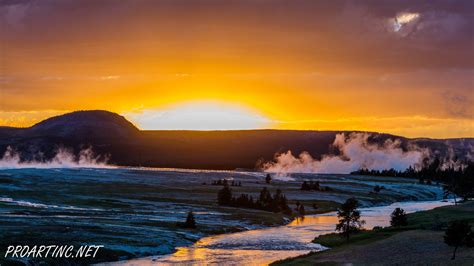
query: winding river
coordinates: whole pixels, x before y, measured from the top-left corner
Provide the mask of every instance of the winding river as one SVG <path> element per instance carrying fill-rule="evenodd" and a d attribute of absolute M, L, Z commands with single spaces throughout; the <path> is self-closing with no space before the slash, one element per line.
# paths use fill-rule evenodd
<path fill-rule="evenodd" d="M 265 265 L 278 260 L 305 254 L 311 251 L 320 251 L 327 248 L 311 242 L 316 236 L 334 232 L 337 217 L 335 212 L 317 215 L 309 215 L 303 218 L 295 219 L 288 225 L 213 236 L 203 238 L 192 246 L 178 248 L 176 252 L 172 254 L 161 256 L 148 257 L 112 263 L 116 265 L 190 265 L 205 265 L 214 264 L 237 265 Z M 402 208 L 408 213 L 432 209 L 440 206 L 451 205 L 453 202 L 443 201 L 423 201 L 421 202 L 402 202 L 384 206 L 361 208 L 361 217 L 366 221 L 365 228 L 370 229 L 376 226 L 388 226 L 391 212 L 398 207 Z"/>

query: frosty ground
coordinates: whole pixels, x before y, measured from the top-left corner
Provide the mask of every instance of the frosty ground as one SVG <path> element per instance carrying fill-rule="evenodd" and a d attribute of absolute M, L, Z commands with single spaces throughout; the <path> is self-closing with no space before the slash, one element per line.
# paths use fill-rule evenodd
<path fill-rule="evenodd" d="M 349 197 L 357 197 L 364 206 L 384 205 L 399 201 L 441 199 L 442 191 L 438 185 L 420 185 L 413 179 L 341 175 L 292 174 L 290 178 L 273 178 L 271 184 L 264 183 L 265 173 L 257 172 L 216 171 L 166 169 L 144 169 L 119 168 L 115 169 L 0 169 L 0 249 L 2 259 L 8 245 L 31 245 L 62 244 L 75 245 L 90 244 L 105 245 L 104 249 L 95 259 L 88 261 L 83 260 L 79 263 L 108 261 L 153 255 L 172 253 L 176 247 L 190 245 L 202 237 L 214 234 L 260 228 L 288 223 L 293 217 L 263 211 L 217 206 L 217 191 L 222 187 L 211 185 L 212 181 L 224 178 L 242 182 L 242 187 L 232 187 L 233 194 L 248 193 L 256 197 L 264 186 L 274 192 L 278 187 L 285 193 L 292 208 L 297 200 L 306 206 L 307 213 L 330 212 Z M 301 183 L 305 180 L 321 181 L 321 186 L 332 188 L 331 192 L 309 191 L 300 191 Z M 189 210 L 194 211 L 198 225 L 196 230 L 181 229 L 175 223 L 183 221 Z M 373 192 L 376 185 L 386 187 L 378 193 Z M 313 209 L 313 204 L 317 205 L 318 209 Z"/>

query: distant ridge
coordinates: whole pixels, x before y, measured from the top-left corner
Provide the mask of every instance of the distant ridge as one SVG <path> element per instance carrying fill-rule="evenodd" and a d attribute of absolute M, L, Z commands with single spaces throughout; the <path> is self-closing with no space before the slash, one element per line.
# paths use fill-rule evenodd
<path fill-rule="evenodd" d="M 91 146 L 95 152 L 101 155 L 110 155 L 111 163 L 130 166 L 169 167 L 211 169 L 234 169 L 238 168 L 253 169 L 258 161 L 268 161 L 274 158 L 275 153 L 290 151 L 296 155 L 304 151 L 309 152 L 313 158 L 320 158 L 322 154 L 338 153 L 331 145 L 334 141 L 336 135 L 340 133 L 348 134 L 357 131 L 265 130 L 205 131 L 154 130 L 141 131 L 122 116 L 108 111 L 98 110 L 78 111 L 49 118 L 29 128 L 22 128 L 0 127 L 0 157 L 9 145 L 19 152 L 22 159 L 27 160 L 41 154 L 45 159 L 54 156 L 57 147 L 68 147 L 77 152 L 84 147 Z M 428 148 L 437 154 L 444 155 L 452 152 L 460 158 L 465 157 L 474 146 L 474 138 L 445 139 L 429 139 L 425 138 L 413 139 L 388 134 L 367 132 L 371 134 L 370 142 L 382 143 L 388 139 L 399 139 L 403 146 L 413 144 Z"/>

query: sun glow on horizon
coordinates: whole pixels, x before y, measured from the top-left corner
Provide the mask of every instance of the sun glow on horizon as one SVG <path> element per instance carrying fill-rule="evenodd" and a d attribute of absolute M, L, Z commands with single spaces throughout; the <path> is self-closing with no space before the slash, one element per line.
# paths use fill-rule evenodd
<path fill-rule="evenodd" d="M 146 109 L 124 113 L 123 115 L 129 119 L 140 128 L 146 130 L 225 130 L 256 129 L 267 128 L 272 125 L 272 120 L 249 108 L 237 105 L 214 101 L 199 101 L 197 102 L 190 102 L 182 104 L 170 106 L 166 108 Z"/>

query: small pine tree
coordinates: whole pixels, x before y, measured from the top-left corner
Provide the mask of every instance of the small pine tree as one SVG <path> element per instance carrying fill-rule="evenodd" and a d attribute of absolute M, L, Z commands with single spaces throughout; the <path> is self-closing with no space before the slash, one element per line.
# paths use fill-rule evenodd
<path fill-rule="evenodd" d="M 185 228 L 194 228 L 192 229 L 196 228 L 196 224 L 194 216 L 192 211 L 189 211 L 185 222 L 183 226 Z"/>
<path fill-rule="evenodd" d="M 379 193 L 381 191 L 381 187 L 378 185 L 376 185 L 373 190 L 375 191 L 373 192 Z"/>
<path fill-rule="evenodd" d="M 298 212 L 300 214 L 298 215 L 305 216 L 305 210 L 304 205 L 300 205 Z"/>
<path fill-rule="evenodd" d="M 471 229 L 471 227 L 467 221 L 458 221 L 460 220 L 451 222 L 449 226 L 445 232 L 444 241 L 447 245 L 454 247 L 453 254 L 451 260 L 455 259 L 456 252 L 458 248 L 463 246 L 470 247 L 474 247 L 474 233 Z"/>
<path fill-rule="evenodd" d="M 310 190 L 311 189 L 307 181 L 304 181 L 301 186 L 301 190 Z"/>
<path fill-rule="evenodd" d="M 336 231 L 340 231 L 341 235 L 345 237 L 348 241 L 351 234 L 357 232 L 360 230 L 365 221 L 360 219 L 360 211 L 357 209 L 359 205 L 358 201 L 354 198 L 349 198 L 345 203 L 341 205 L 341 208 L 337 211 L 337 215 L 340 222 L 336 225 Z"/>
<path fill-rule="evenodd" d="M 265 180 L 267 184 L 270 184 L 272 179 L 270 175 L 271 174 L 267 174 Z"/>
<path fill-rule="evenodd" d="M 395 227 L 405 226 L 408 224 L 407 221 L 407 216 L 404 210 L 400 208 L 396 208 L 392 213 L 391 215 L 391 219 L 390 224 Z"/>
<path fill-rule="evenodd" d="M 218 193 L 218 204 L 221 205 L 229 206 L 232 202 L 232 191 L 229 186 L 227 182 L 224 182 L 224 186 Z"/>
<path fill-rule="evenodd" d="M 320 191 L 320 182 L 318 181 L 316 181 L 313 187 L 314 190 Z"/>

